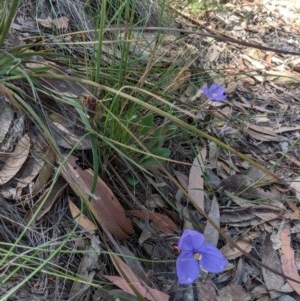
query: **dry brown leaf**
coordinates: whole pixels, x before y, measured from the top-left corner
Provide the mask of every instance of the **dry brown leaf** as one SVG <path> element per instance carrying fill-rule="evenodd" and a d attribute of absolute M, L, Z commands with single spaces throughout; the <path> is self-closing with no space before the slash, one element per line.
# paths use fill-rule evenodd
<path fill-rule="evenodd" d="M 102 227 L 120 239 L 127 239 L 133 232 L 133 227 L 131 221 L 126 216 L 123 208 L 116 198 L 113 193 L 103 180 L 98 175 L 95 191 L 93 194 L 90 190 L 92 186 L 94 175 L 92 169 L 83 170 L 76 164 L 76 156 L 65 157 L 66 162 L 61 169 L 62 175 L 74 191 L 79 197 L 82 197 L 97 221 L 100 225 Z"/>
<path fill-rule="evenodd" d="M 112 276 L 104 275 L 105 278 L 121 289 L 125 292 L 128 293 L 133 296 L 134 299 L 135 295 L 134 291 L 131 287 L 133 286 L 139 293 L 143 298 L 143 300 L 145 299 L 153 301 L 162 300 L 169 300 L 167 295 L 167 297 L 163 299 L 157 299 L 155 296 L 157 295 L 156 290 L 149 287 L 146 284 L 142 285 L 138 279 L 139 278 L 135 278 L 136 280 L 135 282 L 131 282 L 129 285 L 126 280 L 121 277 L 117 276 Z M 147 286 L 146 288 L 143 286 Z"/>
<path fill-rule="evenodd" d="M 290 201 L 286 201 L 286 205 L 292 210 L 292 213 L 290 213 L 291 219 L 291 220 L 295 220 L 299 221 L 300 219 L 300 210 L 297 203 L 292 202 Z"/>
<path fill-rule="evenodd" d="M 211 62 L 213 62 L 217 60 L 223 51 L 222 47 L 217 43 L 212 43 L 209 47 L 207 52 L 208 54 L 208 55 L 207 59 Z"/>
<path fill-rule="evenodd" d="M 99 287 L 101 288 L 96 288 L 94 295 L 93 293 L 93 297 L 92 301 L 139 301 L 141 300 L 135 297 L 131 294 L 127 293 L 124 291 L 120 289 L 109 289 L 108 291 L 103 289 L 103 287 Z"/>
<path fill-rule="evenodd" d="M 90 94 L 87 88 L 88 85 L 84 85 L 76 81 L 69 79 L 77 78 L 81 78 L 80 76 L 67 69 L 63 69 L 63 68 L 51 63 L 53 69 L 51 70 L 53 74 L 53 78 L 48 78 L 38 77 L 37 80 L 44 86 L 54 91 L 60 95 L 74 98 L 78 98 L 86 94 Z M 38 61 L 45 62 L 47 63 L 47 61 L 41 57 L 37 57 Z M 57 75 L 62 75 L 65 79 L 58 78 L 54 77 Z"/>
<path fill-rule="evenodd" d="M 282 270 L 284 275 L 291 278 L 295 280 L 296 281 L 293 281 L 289 279 L 287 279 L 287 281 L 297 294 L 300 295 L 300 279 L 297 268 L 295 258 L 295 254 L 293 249 L 291 245 L 291 232 L 290 225 L 286 224 L 280 234 L 281 242 L 281 256 Z"/>
<path fill-rule="evenodd" d="M 270 235 L 268 235 L 265 240 L 262 246 L 263 246 L 262 255 L 262 263 L 280 273 L 281 271 L 281 266 L 279 257 L 277 253 L 274 249 L 271 242 Z M 277 291 L 284 285 L 285 281 L 283 277 L 274 273 L 268 269 L 262 267 L 262 272 L 264 280 L 264 282 L 270 294 L 272 300 L 280 296 L 282 294 L 281 293 Z"/>
<path fill-rule="evenodd" d="M 86 132 L 76 128 L 70 123 L 68 119 L 61 115 L 56 113 L 52 113 L 49 117 L 51 126 L 53 130 L 52 132 L 58 145 L 65 148 L 69 149 L 73 149 L 74 147 L 78 150 L 86 150 L 91 149 L 92 146 L 89 137 L 84 137 Z"/>
<path fill-rule="evenodd" d="M 259 176 L 256 180 L 254 174 L 248 173 L 251 175 L 234 175 L 227 178 L 221 181 L 219 188 L 229 191 L 243 198 L 259 200 L 261 202 L 259 203 L 270 204 L 270 200 L 278 200 L 282 199 L 282 195 L 275 188 L 271 187 L 270 190 L 266 191 L 260 187 L 266 186 L 271 184 L 272 182 L 268 181 L 267 177 Z M 277 207 L 283 209 L 285 208 L 282 203 L 279 202 Z M 259 183 L 259 187 L 255 187 L 258 185 Z M 274 205 L 273 201 L 271 205 Z"/>
<path fill-rule="evenodd" d="M 222 188 L 222 189 L 230 192 L 235 194 L 236 195 L 241 195 L 246 198 L 257 197 L 256 191 L 255 190 L 253 186 L 254 181 L 248 176 L 246 175 L 232 175 L 222 180 L 220 184 L 219 189 Z"/>
<path fill-rule="evenodd" d="M 300 177 L 298 177 L 294 179 L 290 185 L 291 187 L 294 191 L 299 202 L 300 200 Z"/>
<path fill-rule="evenodd" d="M 37 193 L 41 192 L 41 191 L 45 186 L 49 180 L 53 172 L 54 163 L 56 162 L 56 154 L 52 147 L 49 146 L 45 152 L 45 157 L 44 159 L 45 161 L 42 168 L 39 173 L 35 181 L 35 183 L 32 189 L 32 194 L 34 195 Z"/>
<path fill-rule="evenodd" d="M 292 84 L 290 85 L 296 84 L 298 83 L 300 79 L 300 75 L 296 72 L 284 70 L 284 71 L 278 70 L 280 71 L 270 70 L 264 70 L 263 74 L 266 78 L 267 76 L 268 81 L 274 81 L 276 84 L 281 85 L 287 85 Z"/>
<path fill-rule="evenodd" d="M 102 179 L 98 175 L 96 187 L 95 195 L 100 197 L 99 201 L 92 202 L 92 205 L 95 211 L 96 215 L 95 217 L 97 221 L 101 220 L 106 222 L 105 227 L 113 229 L 112 225 L 115 222 L 125 235 L 116 236 L 119 238 L 127 238 L 133 234 L 133 227 L 131 221 L 126 217 L 125 212 L 123 208 L 115 196 L 112 191 Z M 89 169 L 85 171 L 77 168 L 77 172 L 82 176 L 84 181 L 88 188 L 92 187 L 92 183 L 94 175 L 93 170 Z"/>
<path fill-rule="evenodd" d="M 36 21 L 40 24 L 45 27 L 50 28 L 52 27 L 52 20 L 49 16 L 47 19 L 36 19 Z"/>
<path fill-rule="evenodd" d="M 86 291 L 90 287 L 89 283 L 91 283 L 96 273 L 98 264 L 99 256 L 101 252 L 100 242 L 98 236 L 91 236 L 91 244 L 87 250 L 85 251 L 79 266 L 77 273 L 76 278 L 83 281 L 74 281 L 71 290 L 69 294 L 69 300 L 78 301 L 82 301 L 86 295 Z"/>
<path fill-rule="evenodd" d="M 131 251 L 129 250 L 130 246 L 120 246 L 123 257 L 124 255 L 123 259 L 127 265 L 131 268 L 135 275 L 140 279 L 144 281 L 147 281 L 148 279 L 147 275 L 145 272 L 141 262 L 134 252 L 134 250 Z"/>
<path fill-rule="evenodd" d="M 157 194 L 158 193 L 154 193 L 147 197 L 146 202 L 150 209 L 160 208 L 164 208 L 166 205 L 165 201 L 164 200 L 161 195 Z"/>
<path fill-rule="evenodd" d="M 7 107 L 3 108 L 1 108 L 0 115 L 0 130 L 1 128 L 0 135 L 0 143 L 2 143 L 12 123 L 14 114 L 11 108 L 10 108 L 8 104 Z"/>
<path fill-rule="evenodd" d="M 20 200 L 22 198 L 27 198 L 29 193 L 32 198 L 33 195 L 32 190 L 32 186 L 34 178 L 38 175 L 43 166 L 44 162 L 38 155 L 38 150 L 34 147 L 34 148 L 30 155 L 23 165 L 21 169 L 18 173 L 17 183 L 13 182 L 3 186 L 0 190 L 1 195 L 8 199 Z M 26 194 L 22 195 L 25 187 L 27 187 Z M 8 154 L 7 156 L 6 161 L 8 157 Z"/>
<path fill-rule="evenodd" d="M 22 189 L 31 184 L 34 179 L 41 173 L 45 163 L 44 155 L 48 148 L 48 144 L 45 140 L 43 136 L 40 134 L 35 137 L 36 138 L 34 144 L 32 148 L 31 155 L 25 163 L 22 169 L 22 173 L 19 177 L 19 180 L 16 187 L 17 193 L 17 199 L 21 198 L 22 193 Z M 34 195 L 33 190 L 29 190 L 32 195 Z M 35 186 L 36 182 L 34 185 Z"/>
<path fill-rule="evenodd" d="M 141 246 L 150 238 L 153 237 L 153 231 L 154 231 L 150 226 L 150 225 L 145 224 L 142 230 L 142 233 L 141 233 L 138 241 Z"/>
<path fill-rule="evenodd" d="M 211 167 L 215 168 L 216 164 L 217 164 L 218 156 L 218 147 L 216 143 L 211 141 L 212 142 L 209 142 L 208 146 L 209 146 L 208 163 L 209 163 Z"/>
<path fill-rule="evenodd" d="M 188 177 L 183 173 L 178 171 L 174 171 L 174 174 L 181 185 L 186 191 L 188 188 Z"/>
<path fill-rule="evenodd" d="M 242 252 L 235 248 L 229 243 L 222 247 L 221 250 L 225 257 L 230 260 L 233 259 L 237 258 L 243 255 L 243 253 L 248 253 L 252 250 L 253 247 L 252 240 L 257 237 L 258 233 L 251 232 L 247 232 L 241 237 L 232 240 L 240 248 L 244 251 L 242 254 Z"/>
<path fill-rule="evenodd" d="M 23 188 L 28 187 L 39 173 L 43 166 L 44 162 L 41 158 L 35 157 L 32 153 L 31 155 L 27 161 L 25 162 L 24 167 L 22 170 L 22 172 L 18 178 L 18 182 L 15 188 L 16 188 L 16 199 L 20 199 L 22 196 Z M 30 189 L 29 192 L 31 193 Z"/>
<path fill-rule="evenodd" d="M 201 208 L 204 212 L 204 187 L 203 172 L 205 168 L 204 166 L 204 162 L 206 158 L 206 148 L 204 147 L 194 160 L 190 172 L 189 177 L 188 194 L 191 199 L 192 203 L 194 204 L 195 208 Z"/>
<path fill-rule="evenodd" d="M 177 70 L 172 71 L 168 77 L 164 79 L 166 80 L 165 83 L 170 85 L 167 87 L 168 91 L 175 91 L 179 89 L 181 89 L 187 85 L 192 74 L 190 70 L 181 70 L 180 68 L 180 71 L 175 71 Z"/>
<path fill-rule="evenodd" d="M 300 159 L 299 161 L 296 157 L 289 155 L 288 155 L 285 153 L 278 153 L 282 156 L 285 156 L 287 160 L 288 159 L 289 160 L 294 164 L 299 167 L 300 167 Z"/>
<path fill-rule="evenodd" d="M 242 105 L 238 102 L 237 101 L 233 101 L 233 104 L 238 107 L 242 107 L 241 106 L 244 108 L 253 109 L 260 112 L 274 114 L 276 113 L 276 111 L 267 109 L 261 106 L 254 105 L 251 103 L 249 103 L 245 100 Z M 242 100 L 244 98 L 239 95 Z"/>
<path fill-rule="evenodd" d="M 119 258 L 113 254 L 110 255 L 115 267 L 118 271 L 121 277 L 115 276 L 103 276 L 112 282 L 120 288 L 126 292 L 135 295 L 136 290 L 142 297 L 147 299 L 151 301 L 169 301 L 169 296 L 164 293 L 150 287 L 146 283 L 139 279 L 127 265 Z"/>
<path fill-rule="evenodd" d="M 299 131 L 300 130 L 300 126 L 296 126 L 292 127 L 294 126 L 291 127 L 283 126 L 279 128 L 274 130 L 275 133 L 278 134 L 286 132 L 297 131 Z"/>
<path fill-rule="evenodd" d="M 6 183 L 14 177 L 21 168 L 26 160 L 28 156 L 30 148 L 30 139 L 29 137 L 26 133 L 17 143 L 14 150 L 10 155 L 5 164 L 0 172 L 0 185 L 2 185 Z"/>
<path fill-rule="evenodd" d="M 61 178 L 59 178 L 52 188 L 49 195 L 48 195 L 50 187 L 49 189 L 44 191 L 44 192 L 37 202 L 33 206 L 30 211 L 28 211 L 25 217 L 26 222 L 29 222 L 32 218 L 34 214 L 35 216 L 35 221 L 37 221 L 41 219 L 52 207 L 55 202 L 61 195 L 67 186 L 67 184 L 65 180 Z M 40 206 L 40 208 L 38 212 L 37 211 Z"/>
<path fill-rule="evenodd" d="M 162 214 L 145 210 L 129 210 L 125 212 L 128 215 L 137 217 L 141 219 L 148 219 L 152 221 L 159 231 L 160 231 L 165 234 L 172 234 L 177 228 L 176 224 L 167 216 Z"/>
<path fill-rule="evenodd" d="M 219 238 L 219 233 L 217 229 L 208 221 L 205 227 L 204 234 L 206 241 L 216 246 L 218 242 Z M 220 225 L 220 215 L 219 206 L 215 196 L 213 196 L 213 198 L 211 202 L 211 205 L 210 210 L 208 215 L 211 221 L 212 220 L 219 229 Z"/>
<path fill-rule="evenodd" d="M 0 85 L 0 91 L 1 95 L 3 95 L 5 101 L 9 103 L 15 107 L 16 109 L 20 110 L 20 112 L 22 111 L 17 100 L 15 99 L 13 91 L 6 87 L 5 85 L 1 84 Z"/>
<path fill-rule="evenodd" d="M 241 207 L 251 208 L 251 210 L 255 216 L 259 217 L 261 220 L 266 221 L 270 221 L 275 219 L 284 217 L 289 219 L 293 217 L 292 216 L 291 213 L 287 212 L 285 208 L 281 202 L 279 201 L 273 200 L 271 204 L 264 203 L 262 199 L 260 203 L 261 204 L 257 205 L 252 202 L 238 197 L 233 194 L 226 191 L 226 195 L 230 197 L 235 203 Z M 261 199 L 261 195 L 257 195 L 258 199 Z M 254 195 L 256 194 L 252 194 L 252 196 Z"/>
<path fill-rule="evenodd" d="M 217 296 L 215 286 L 212 281 L 213 280 L 207 279 L 206 278 L 205 282 L 200 281 L 196 281 L 196 288 L 198 297 L 198 301 L 217 301 Z"/>
<path fill-rule="evenodd" d="M 245 301 L 249 301 L 252 299 L 251 298 L 250 294 L 247 293 L 241 285 L 236 284 L 232 284 L 230 285 L 229 285 L 224 288 L 219 292 L 218 301 L 241 301 L 241 300 Z"/>
<path fill-rule="evenodd" d="M 223 224 L 234 225 L 237 227 L 248 227 L 256 225 L 261 222 L 259 221 L 253 213 L 250 212 L 249 208 L 246 207 L 245 209 L 243 208 L 232 208 L 231 210 L 227 209 L 226 210 L 222 210 L 222 213 L 220 217 L 220 222 Z"/>
<path fill-rule="evenodd" d="M 244 54 L 240 56 L 242 57 L 242 58 L 247 61 L 251 63 L 252 66 L 251 69 L 264 70 L 266 69 L 266 65 L 261 62 L 261 61 L 256 60 L 256 59 L 245 54 Z"/>
<path fill-rule="evenodd" d="M 69 21 L 68 17 L 64 16 L 60 17 L 56 19 L 53 19 L 52 22 L 55 27 L 60 30 L 60 29 L 62 30 L 66 30 L 68 29 Z"/>
<path fill-rule="evenodd" d="M 86 215 L 83 214 L 79 208 L 75 205 L 70 196 L 68 196 L 68 198 L 69 208 L 72 216 L 76 223 L 77 223 L 84 229 L 90 232 L 93 232 L 97 230 L 98 229 L 96 225 L 89 219 L 88 219 Z"/>
<path fill-rule="evenodd" d="M 248 122 L 244 121 L 244 123 L 246 126 L 248 128 L 257 132 L 261 134 L 265 134 L 267 135 L 274 136 L 276 137 L 277 135 L 273 130 L 271 127 L 261 126 L 255 125 Z"/>
<path fill-rule="evenodd" d="M 262 285 L 254 287 L 252 291 L 251 290 L 251 294 L 253 298 L 253 300 L 259 301 L 263 301 L 264 300 L 263 298 L 267 297 L 266 301 L 270 301 L 270 299 L 268 291 L 265 285 Z"/>
<path fill-rule="evenodd" d="M 30 57 L 29 61 L 25 63 L 25 65 L 26 67 L 34 69 L 35 68 L 47 68 L 47 66 L 49 70 L 53 67 L 51 62 L 46 60 L 41 56 L 33 55 L 35 56 Z"/>
<path fill-rule="evenodd" d="M 37 22 L 43 26 L 47 28 L 51 28 L 55 27 L 57 29 L 67 30 L 68 28 L 69 21 L 68 17 L 64 16 L 63 16 L 56 19 L 52 19 L 49 17 L 46 19 L 36 19 Z"/>
<path fill-rule="evenodd" d="M 216 165 L 217 169 L 217 174 L 222 178 L 226 178 L 231 175 L 233 175 L 237 172 L 225 163 L 226 162 L 221 161 L 217 161 Z"/>
<path fill-rule="evenodd" d="M 280 141 L 284 140 L 284 138 L 280 136 L 276 136 L 264 134 L 259 133 L 250 129 L 247 129 L 246 132 L 248 135 L 257 140 L 262 141 Z"/>
<path fill-rule="evenodd" d="M 25 130 L 25 117 L 26 116 L 22 115 L 15 118 L 13 123 L 9 130 L 9 139 L 5 139 L 3 143 L 1 145 L 1 151 L 6 153 L 12 153 L 15 148 L 17 141 L 21 139 L 23 137 Z"/>

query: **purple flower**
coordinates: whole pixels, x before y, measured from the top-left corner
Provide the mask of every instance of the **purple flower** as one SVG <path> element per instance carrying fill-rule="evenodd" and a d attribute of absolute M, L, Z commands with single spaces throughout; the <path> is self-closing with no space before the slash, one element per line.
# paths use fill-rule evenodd
<path fill-rule="evenodd" d="M 202 86 L 202 90 L 204 94 L 209 100 L 219 102 L 225 100 L 227 97 L 228 96 L 224 94 L 225 90 L 226 89 L 222 86 L 215 83 L 213 83 L 209 88 L 206 84 L 203 88 Z"/>
<path fill-rule="evenodd" d="M 216 273 L 222 272 L 228 263 L 227 259 L 225 257 L 221 252 L 221 251 L 211 244 L 205 242 L 205 238 L 203 234 L 193 230 L 185 230 L 180 238 L 178 243 L 178 247 L 180 251 L 176 264 L 176 269 L 178 278 L 180 284 L 190 284 L 195 281 L 200 274 L 200 267 L 205 270 L 209 272 Z"/>

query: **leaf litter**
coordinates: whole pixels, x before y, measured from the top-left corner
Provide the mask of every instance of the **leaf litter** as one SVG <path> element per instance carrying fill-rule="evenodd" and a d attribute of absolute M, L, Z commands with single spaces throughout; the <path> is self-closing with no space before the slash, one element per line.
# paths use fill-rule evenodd
<path fill-rule="evenodd" d="M 167 193 L 175 199 L 179 213 L 169 214 L 170 205 L 162 201 L 158 207 L 148 205 L 139 200 L 128 209 L 106 182 L 90 169 L 82 169 L 76 162 L 77 157 L 71 157 L 57 163 L 56 153 L 49 145 L 45 145 L 45 162 L 41 163 L 36 155 L 34 140 L 25 127 L 26 117 L 14 113 L 13 109 L 18 110 L 13 94 L 2 86 L 1 91 L 5 100 L 5 109 L 0 113 L 1 135 L 1 152 L 5 153 L 1 167 L 1 197 L 2 217 L 13 216 L 18 226 L 6 217 L 1 234 L 6 231 L 6 240 L 14 241 L 15 233 L 31 220 L 34 231 L 51 217 L 62 229 L 53 227 L 51 234 L 59 241 L 59 231 L 67 232 L 68 228 L 59 219 L 63 210 L 68 213 L 81 230 L 74 234 L 70 247 L 87 251 L 79 260 L 74 259 L 75 273 L 82 283 L 74 282 L 66 300 L 91 289 L 84 283 L 106 278 L 113 284 L 110 289 L 118 295 L 134 299 L 133 295 L 152 300 L 180 300 L 192 292 L 193 300 L 296 300 L 300 294 L 299 283 L 299 205 L 299 156 L 300 100 L 298 60 L 292 56 L 263 51 L 260 47 L 252 48 L 216 41 L 211 38 L 202 41 L 211 45 L 201 49 L 201 67 L 209 78 L 218 78 L 218 85 L 225 85 L 229 101 L 222 102 L 212 110 L 206 106 L 204 111 L 200 99 L 196 98 L 191 103 L 201 122 L 209 118 L 210 122 L 205 129 L 229 145 L 253 158 L 280 176 L 281 180 L 276 182 L 256 170 L 252 170 L 246 162 L 211 143 L 207 146 L 201 141 L 201 153 L 182 153 L 185 163 L 190 164 L 190 169 L 174 166 L 173 173 L 182 185 L 176 188 L 170 183 L 167 173 L 162 172 L 159 177 L 165 179 Z M 194 20 L 193 14 L 178 20 L 185 28 L 190 28 L 192 20 L 206 26 L 210 33 L 217 33 L 221 27 L 227 35 L 248 40 L 254 43 L 297 52 L 297 44 L 293 35 L 300 32 L 297 20 L 287 20 L 277 9 L 271 12 L 264 1 L 241 1 L 233 0 L 224 5 L 223 12 L 208 11 L 207 20 Z M 193 228 L 204 233 L 207 241 L 219 247 L 230 263 L 223 273 L 205 279 L 205 272 L 195 283 L 193 289 L 177 285 L 174 266 L 178 236 L 184 228 Z M 54 136 L 61 148 L 88 151 L 91 147 L 90 139 L 82 139 L 85 133 L 67 122 L 56 112 L 50 118 Z M 131 265 L 111 252 L 109 256 L 101 255 L 102 249 L 111 250 L 107 245 L 108 239 L 96 234 L 98 226 L 113 234 L 118 244 L 125 244 L 146 276 L 142 279 Z M 80 99 L 86 87 L 41 78 L 39 82 L 58 93 Z M 52 18 L 46 16 L 35 20 L 44 28 L 69 31 L 71 17 Z M 194 89 L 186 79 L 171 87 L 186 96 Z M 52 193 L 48 195 L 49 184 L 58 165 L 61 169 L 64 180 L 60 178 Z M 39 246 L 46 235 L 26 233 L 26 239 L 33 245 Z M 90 208 L 93 215 L 84 215 L 79 219 L 82 198 Z M 171 55 L 160 62 L 168 65 L 176 54 L 177 43 L 172 36 L 171 44 L 174 48 Z M 100 258 L 114 264 L 114 269 L 104 269 L 99 262 Z M 135 46 L 131 51 L 145 54 L 144 43 Z M 152 264 L 139 264 L 140 257 L 148 256 Z M 26 164 L 34 165 L 27 175 L 21 171 Z M 8 191 L 18 206 L 13 208 L 8 201 Z M 97 180 L 96 191 L 91 191 L 94 175 Z M 158 49 L 158 57 L 164 56 L 166 49 Z M 182 62 L 189 75 L 190 63 Z M 198 50 L 193 44 L 189 49 L 193 53 Z M 146 43 L 152 42 L 152 37 L 145 36 Z M 60 75 L 66 73 L 58 67 L 56 72 Z M 88 292 L 89 296 L 96 298 L 96 293 Z M 225 71 L 226 77 L 220 77 L 221 70 Z M 256 264 L 253 258 L 259 259 L 261 265 Z M 184 97 L 184 104 L 192 98 Z M 141 239 L 141 234 L 148 232 L 147 236 Z M 255 16 L 255 20 L 249 17 L 249 12 Z M 103 299 L 109 296 L 102 291 Z M 199 140 L 192 146 L 198 148 Z M 203 216 L 202 212 L 207 213 L 208 219 Z M 44 250 L 41 256 L 48 256 Z M 280 33 L 276 28 L 284 28 Z"/>

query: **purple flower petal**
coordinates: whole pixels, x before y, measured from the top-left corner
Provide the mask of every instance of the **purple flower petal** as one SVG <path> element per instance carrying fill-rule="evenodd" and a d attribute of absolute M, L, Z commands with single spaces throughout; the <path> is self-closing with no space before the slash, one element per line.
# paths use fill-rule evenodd
<path fill-rule="evenodd" d="M 202 245 L 204 244 L 205 240 L 205 239 L 204 235 L 196 231 L 187 229 L 186 231 L 185 229 L 179 240 L 178 244 L 178 248 L 182 251 L 191 251 L 198 252 L 198 250 L 202 249 Z"/>
<path fill-rule="evenodd" d="M 214 273 L 218 273 L 223 271 L 228 262 L 227 260 L 220 250 L 214 246 L 210 244 L 205 242 L 199 251 L 199 253 L 203 256 L 200 260 L 200 265 L 201 267 L 209 272 Z"/>
<path fill-rule="evenodd" d="M 227 260 L 220 250 L 211 244 L 205 242 L 205 238 L 204 235 L 196 231 L 187 229 L 183 233 L 179 240 L 178 245 L 181 252 L 177 259 L 176 264 L 176 269 L 178 278 L 180 284 L 189 284 L 196 280 L 200 273 L 200 267 L 210 272 L 214 273 L 218 273 L 223 271 L 228 262 Z M 197 255 L 200 258 L 197 261 Z"/>
<path fill-rule="evenodd" d="M 193 253 L 194 252 L 188 251 L 182 251 L 178 257 L 176 263 L 176 268 L 177 274 L 179 281 L 180 284 L 190 284 L 196 280 L 199 277 L 200 271 L 199 261 L 194 258 Z"/>
<path fill-rule="evenodd" d="M 210 92 L 209 93 L 209 89 L 207 85 L 206 85 L 202 87 L 202 90 L 205 96 L 207 97 L 208 96 Z"/>
<path fill-rule="evenodd" d="M 216 84 L 218 83 L 213 83 L 209 88 L 209 92 L 212 93 L 224 93 L 225 90 L 223 86 Z"/>
<path fill-rule="evenodd" d="M 224 94 L 225 92 L 225 88 L 222 86 L 215 83 L 213 83 L 210 87 L 206 86 L 203 87 L 202 90 L 204 94 L 209 100 L 214 101 L 221 101 L 227 98 L 228 97 Z"/>
<path fill-rule="evenodd" d="M 213 101 L 219 102 L 224 100 L 228 97 L 226 95 L 222 94 L 217 94 L 219 95 L 215 95 Z"/>

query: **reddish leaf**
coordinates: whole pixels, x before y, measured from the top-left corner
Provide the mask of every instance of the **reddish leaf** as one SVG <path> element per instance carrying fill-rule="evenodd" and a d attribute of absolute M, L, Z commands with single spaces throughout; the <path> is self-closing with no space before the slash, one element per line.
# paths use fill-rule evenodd
<path fill-rule="evenodd" d="M 75 205 L 70 196 L 68 196 L 68 200 L 69 206 L 70 211 L 73 218 L 82 228 L 90 232 L 93 232 L 97 230 L 97 226 L 85 215 L 83 214 L 79 208 Z"/>
<path fill-rule="evenodd" d="M 146 283 L 139 279 L 127 265 L 119 258 L 111 253 L 111 258 L 113 262 L 115 267 L 119 273 L 123 277 L 111 276 L 103 276 L 112 282 L 124 291 L 134 295 L 136 295 L 135 291 L 141 296 L 151 301 L 168 301 L 170 297 L 166 294 L 150 287 Z"/>
<path fill-rule="evenodd" d="M 162 214 L 145 210 L 129 210 L 125 212 L 128 214 L 126 215 L 130 215 L 143 219 L 148 218 L 152 221 L 154 222 L 155 226 L 157 226 L 159 230 L 163 233 L 167 234 L 174 233 L 174 232 L 177 228 L 176 224 L 167 216 Z"/>
<path fill-rule="evenodd" d="M 67 160 L 67 164 L 62 167 L 62 174 L 63 176 L 78 196 L 83 198 L 99 224 L 105 228 L 118 238 L 123 239 L 128 238 L 133 232 L 133 228 L 130 220 L 126 216 L 123 208 L 116 198 L 111 190 L 98 175 L 96 187 L 94 194 L 90 192 L 93 180 L 93 172 L 91 169 L 85 170 L 81 169 L 76 163 L 76 157 L 70 156 Z"/>

